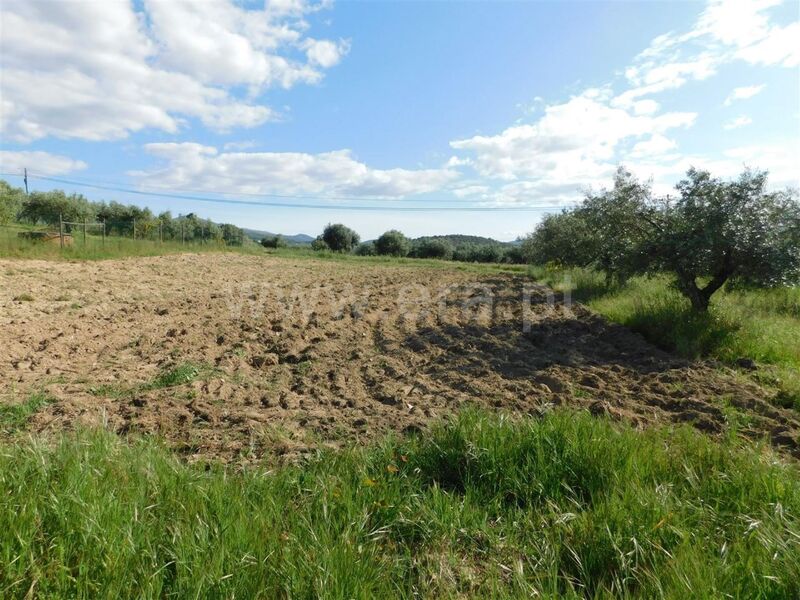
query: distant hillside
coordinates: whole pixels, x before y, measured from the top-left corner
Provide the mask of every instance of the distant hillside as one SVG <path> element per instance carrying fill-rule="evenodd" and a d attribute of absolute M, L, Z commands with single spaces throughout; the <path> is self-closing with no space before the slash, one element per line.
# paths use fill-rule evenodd
<path fill-rule="evenodd" d="M 502 242 L 491 238 L 479 236 L 458 234 L 450 234 L 446 235 L 424 236 L 416 239 L 421 240 L 430 239 L 445 240 L 456 246 L 464 244 L 485 245 L 489 244 L 508 245 L 514 244 L 516 242 Z"/>
<path fill-rule="evenodd" d="M 288 243 L 297 245 L 310 244 L 315 238 L 306 234 L 299 233 L 294 235 L 288 235 L 280 234 Z M 244 231 L 247 236 L 256 241 L 259 241 L 263 238 L 268 237 L 272 237 L 279 234 L 277 234 L 265 231 L 249 229 L 244 228 Z"/>

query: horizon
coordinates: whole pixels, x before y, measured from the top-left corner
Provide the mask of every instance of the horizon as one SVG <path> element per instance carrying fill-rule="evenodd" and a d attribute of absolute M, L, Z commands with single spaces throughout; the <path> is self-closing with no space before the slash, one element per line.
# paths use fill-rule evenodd
<path fill-rule="evenodd" d="M 28 168 L 30 190 L 64 189 L 97 201 L 116 201 L 181 214 L 192 212 L 218 222 L 289 235 L 316 235 L 329 222 L 343 222 L 369 240 L 392 228 L 409 236 L 448 235 L 447 231 L 511 241 L 532 231 L 543 214 L 578 203 L 584 190 L 607 186 L 620 163 L 664 193 L 693 165 L 728 179 L 747 167 L 769 170 L 772 187 L 799 186 L 800 174 L 800 8 L 793 2 L 621 3 L 419 3 L 247 2 L 161 3 L 151 0 L 105 3 L 6 0 L 2 6 L 0 168 L 9 184 L 22 188 L 22 170 Z"/>

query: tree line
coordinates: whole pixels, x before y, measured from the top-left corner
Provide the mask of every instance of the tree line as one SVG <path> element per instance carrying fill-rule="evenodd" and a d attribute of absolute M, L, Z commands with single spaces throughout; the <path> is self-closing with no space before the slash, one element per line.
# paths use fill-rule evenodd
<path fill-rule="evenodd" d="M 150 238 L 161 235 L 164 240 L 207 241 L 223 242 L 229 245 L 240 245 L 245 238 L 243 230 L 231 224 L 219 224 L 207 219 L 203 219 L 192 213 L 174 218 L 169 210 L 155 215 L 150 209 L 116 202 L 92 202 L 80 194 L 66 194 L 63 190 L 35 191 L 26 195 L 23 189 L 14 187 L 0 179 L 0 225 L 19 223 L 57 227 L 62 219 L 68 222 L 84 223 L 105 222 L 107 235 L 133 236 L 135 222 L 136 238 Z"/>
<path fill-rule="evenodd" d="M 397 229 L 388 230 L 375 240 L 362 242 L 359 234 L 342 223 L 328 224 L 324 230 L 311 244 L 312 249 L 318 251 L 330 251 L 340 253 L 350 253 L 360 256 L 385 256 L 450 260 L 468 262 L 524 264 L 525 260 L 520 245 L 502 243 L 486 238 L 477 238 L 473 236 L 434 236 L 411 239 Z M 286 246 L 287 242 L 278 235 L 261 240 L 262 245 L 268 248 L 277 248 Z"/>

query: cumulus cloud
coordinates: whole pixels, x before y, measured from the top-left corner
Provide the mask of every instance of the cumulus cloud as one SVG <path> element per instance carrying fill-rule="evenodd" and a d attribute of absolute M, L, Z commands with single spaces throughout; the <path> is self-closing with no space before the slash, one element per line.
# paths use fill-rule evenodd
<path fill-rule="evenodd" d="M 738 100 L 748 99 L 757 95 L 765 88 L 765 85 L 757 85 L 738 87 L 734 88 L 724 102 L 724 106 L 728 106 Z"/>
<path fill-rule="evenodd" d="M 162 161 L 156 169 L 130 173 L 144 186 L 153 188 L 176 189 L 186 188 L 203 191 L 255 194 L 285 194 L 331 196 L 342 195 L 398 199 L 406 196 L 437 191 L 458 178 L 461 174 L 448 168 L 434 169 L 374 169 L 355 159 L 349 149 L 315 154 L 292 152 L 221 152 L 215 147 L 192 143 L 152 143 L 145 146 L 147 152 Z"/>
<path fill-rule="evenodd" d="M 322 76 L 322 70 L 335 64 L 347 50 L 347 43 L 308 38 L 303 15 L 324 6 L 303 0 L 270 2 L 262 9 L 242 8 L 229 0 L 189 2 L 182 0 L 144 0 L 140 5 L 128 0 L 108 0 L 104 2 L 55 2 L 44 0 L 4 0 L 0 8 L 0 64 L 3 74 L 3 96 L 0 108 L 0 132 L 9 141 L 28 142 L 46 137 L 104 140 L 124 138 L 131 132 L 152 128 L 173 133 L 195 118 L 208 127 L 220 131 L 254 126 L 276 117 L 276 112 L 254 100 L 267 88 L 277 86 L 287 88 L 300 83 L 316 83 Z"/>
<path fill-rule="evenodd" d="M 532 124 L 515 125 L 494 136 L 479 136 L 451 142 L 452 149 L 471 153 L 473 166 L 483 176 L 505 180 L 535 179 L 536 186 L 517 186 L 510 189 L 547 190 L 561 190 L 565 184 L 574 191 L 577 187 L 595 184 L 609 177 L 615 167 L 619 147 L 626 141 L 647 137 L 651 146 L 659 144 L 664 145 L 663 134 L 670 129 L 692 126 L 696 115 L 688 112 L 669 112 L 652 115 L 645 115 L 610 105 L 607 98 L 591 90 L 564 103 L 547 106 L 542 117 Z"/>
<path fill-rule="evenodd" d="M 0 171 L 12 173 L 22 173 L 25 168 L 35 170 L 38 174 L 49 175 L 62 175 L 87 168 L 87 163 L 66 156 L 58 155 L 42 151 L 0 151 Z"/>

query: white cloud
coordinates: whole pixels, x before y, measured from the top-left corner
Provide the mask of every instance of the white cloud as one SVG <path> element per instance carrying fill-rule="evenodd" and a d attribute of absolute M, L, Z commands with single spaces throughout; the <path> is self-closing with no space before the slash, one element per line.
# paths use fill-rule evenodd
<path fill-rule="evenodd" d="M 691 29 L 683 33 L 671 32 L 655 38 L 648 48 L 636 57 L 633 64 L 626 69 L 625 74 L 632 88 L 619 95 L 614 103 L 624 106 L 643 96 L 681 87 L 690 81 L 706 79 L 715 74 L 722 65 L 739 60 L 755 64 L 795 67 L 800 63 L 800 22 L 794 21 L 785 25 L 774 24 L 770 19 L 769 10 L 779 4 L 781 0 L 711 0 Z"/>
<path fill-rule="evenodd" d="M 683 177 L 690 167 L 708 170 L 715 176 L 725 178 L 735 178 L 746 168 L 757 168 L 769 171 L 769 184 L 772 190 L 789 186 L 800 187 L 800 139 L 784 139 L 779 140 L 731 148 L 714 157 L 699 155 L 677 155 L 670 159 L 658 158 L 633 162 L 626 162 L 625 166 L 642 179 L 653 179 L 655 192 L 661 194 L 674 193 L 673 183 Z"/>
<path fill-rule="evenodd" d="M 42 151 L 0 151 L 0 168 L 3 172 L 22 173 L 25 168 L 43 175 L 62 175 L 87 168 L 87 164 L 82 161 Z"/>
<path fill-rule="evenodd" d="M 610 106 L 605 99 L 592 92 L 573 97 L 565 103 L 547 106 L 542 117 L 532 124 L 511 126 L 499 134 L 491 136 L 479 136 L 451 142 L 452 149 L 472 153 L 474 168 L 483 176 L 511 181 L 529 179 L 542 189 L 559 189 L 566 184 L 572 188 L 594 184 L 608 177 L 614 171 L 620 145 L 625 141 L 648 137 L 651 144 L 663 143 L 660 136 L 670 129 L 691 126 L 697 116 L 693 113 L 671 112 L 653 115 L 636 114 L 620 107 Z"/>
<path fill-rule="evenodd" d="M 333 196 L 337 195 L 394 198 L 438 191 L 461 176 L 458 172 L 447 169 L 374 169 L 355 159 L 348 149 L 316 154 L 289 152 L 219 152 L 216 148 L 193 143 L 151 143 L 144 147 L 148 153 L 162 160 L 162 164 L 156 169 L 131 173 L 143 186 L 168 189 L 190 189 L 211 192 L 237 192 L 249 194 L 284 194 Z"/>
<path fill-rule="evenodd" d="M 728 106 L 737 100 L 748 99 L 757 95 L 765 88 L 764 84 L 760 85 L 754 85 L 734 88 L 724 102 L 724 106 Z"/>
<path fill-rule="evenodd" d="M 656 133 L 646 140 L 636 143 L 631 151 L 627 156 L 629 158 L 637 158 L 657 156 L 663 155 L 670 151 L 677 149 L 677 143 L 673 140 L 661 134 Z"/>
<path fill-rule="evenodd" d="M 742 115 L 730 120 L 726 122 L 723 126 L 725 130 L 730 130 L 746 126 L 752 123 L 752 120 L 749 116 Z"/>
<path fill-rule="evenodd" d="M 276 117 L 276 112 L 254 100 L 269 86 L 290 87 L 299 83 L 316 83 L 322 76 L 322 70 L 336 63 L 347 50 L 347 43 L 309 39 L 303 15 L 320 7 L 301 0 L 267 3 L 264 9 L 242 9 L 230 0 L 183 1 L 179 0 L 144 0 L 138 11 L 131 0 L 107 0 L 103 2 L 56 2 L 44 0 L 4 0 L 0 6 L 0 58 L 3 98 L 0 107 L 0 131 L 6 140 L 28 142 L 50 136 L 91 140 L 118 139 L 148 127 L 174 133 L 194 118 L 216 130 L 255 126 Z M 247 98 L 239 98 L 239 88 L 247 89 Z"/>

